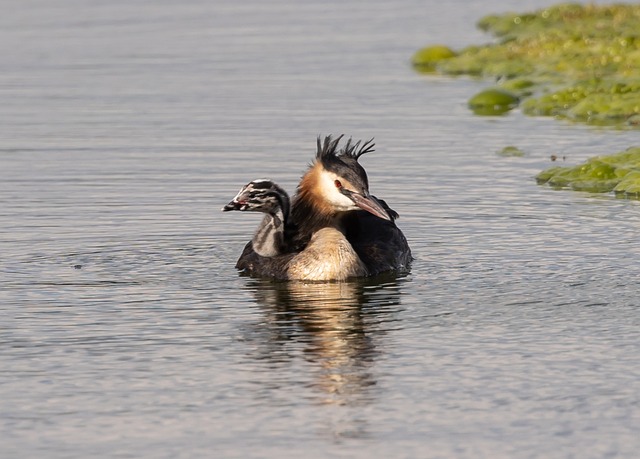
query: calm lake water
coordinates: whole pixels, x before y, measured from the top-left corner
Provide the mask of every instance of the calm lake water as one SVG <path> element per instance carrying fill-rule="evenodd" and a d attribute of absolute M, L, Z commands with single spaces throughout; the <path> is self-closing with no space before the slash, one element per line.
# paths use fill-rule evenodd
<path fill-rule="evenodd" d="M 640 143 L 639 132 L 617 132 L 512 114 L 501 118 L 475 118 L 466 107 L 466 100 L 489 82 L 417 75 L 407 63 L 417 47 L 440 42 L 457 48 L 490 39 L 474 29 L 475 20 L 488 13 L 542 7 L 546 1 L 270 1 L 130 1 L 30 0 L 5 4 L 0 19 L 0 452 L 2 458 L 283 458 L 594 458 L 636 458 L 640 447 L 640 202 L 538 187 L 533 178 L 556 154 L 572 165 L 596 154 L 613 153 Z M 376 139 L 377 151 L 362 158 L 373 192 L 395 208 L 416 258 L 410 275 L 338 284 L 312 285 L 267 282 L 240 276 L 233 265 L 259 221 L 258 215 L 219 212 L 244 182 L 270 176 L 292 192 L 314 153 L 316 135 L 329 133 Z M 525 157 L 503 158 L 496 153 L 509 144 L 525 150 Z"/>

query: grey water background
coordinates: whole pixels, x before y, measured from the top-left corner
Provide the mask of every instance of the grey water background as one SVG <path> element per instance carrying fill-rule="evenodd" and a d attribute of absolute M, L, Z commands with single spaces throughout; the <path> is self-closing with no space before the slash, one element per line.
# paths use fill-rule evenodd
<path fill-rule="evenodd" d="M 0 51 L 0 456 L 4 458 L 169 457 L 269 458 L 273 457 L 516 458 L 632 458 L 640 451 L 639 203 L 610 196 L 552 190 L 536 185 L 533 178 L 555 154 L 571 165 L 597 154 L 613 153 L 639 143 L 638 132 L 599 129 L 513 113 L 499 118 L 475 118 L 466 107 L 467 98 L 491 82 L 418 75 L 409 66 L 410 55 L 421 45 L 443 43 L 457 48 L 491 40 L 473 27 L 483 14 L 543 7 L 546 1 L 267 1 L 136 1 L 27 0 L 1 3 Z M 318 133 L 376 137 L 377 151 L 362 158 L 373 191 L 396 209 L 417 261 L 407 276 L 325 285 L 274 283 L 238 276 L 233 264 L 260 219 L 256 215 L 224 214 L 219 211 L 244 182 L 270 176 L 292 192 L 313 155 Z M 495 153 L 508 144 L 524 149 L 525 157 L 507 159 Z"/>

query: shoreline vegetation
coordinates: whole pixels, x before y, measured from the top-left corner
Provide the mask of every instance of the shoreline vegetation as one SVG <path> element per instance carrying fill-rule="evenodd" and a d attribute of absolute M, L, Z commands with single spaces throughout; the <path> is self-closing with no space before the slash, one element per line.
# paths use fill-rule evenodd
<path fill-rule="evenodd" d="M 509 13 L 485 16 L 478 23 L 478 27 L 494 36 L 494 42 L 485 45 L 469 46 L 457 52 L 444 45 L 428 46 L 417 51 L 412 58 L 413 67 L 420 73 L 435 73 L 453 76 L 465 75 L 495 81 L 495 85 L 482 91 L 470 98 L 468 106 L 476 115 L 504 115 L 518 106 L 524 115 L 545 116 L 593 125 L 632 130 L 640 129 L 640 4 L 589 5 L 559 4 L 529 13 Z M 597 192 L 614 192 L 630 196 L 640 196 L 640 147 L 631 149 L 609 157 L 601 156 L 574 167 L 553 167 L 539 174 L 537 180 L 555 187 Z"/>

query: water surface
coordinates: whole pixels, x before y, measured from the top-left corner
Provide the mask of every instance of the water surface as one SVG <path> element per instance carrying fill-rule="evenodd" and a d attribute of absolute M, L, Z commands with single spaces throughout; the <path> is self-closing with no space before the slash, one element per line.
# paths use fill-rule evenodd
<path fill-rule="evenodd" d="M 472 27 L 482 14 L 544 6 L 545 1 L 508 2 L 313 2 L 126 2 L 28 1 L 6 6 L 0 29 L 0 277 L 0 401 L 0 451 L 3 457 L 238 457 L 628 458 L 637 454 L 640 387 L 638 202 L 538 187 L 533 179 L 554 154 L 573 164 L 597 154 L 616 152 L 638 143 L 637 133 L 603 130 L 514 114 L 500 118 L 474 118 L 465 102 L 487 82 L 417 75 L 407 64 L 412 53 L 423 44 L 444 43 L 457 47 L 489 40 Z M 362 158 L 373 191 L 397 210 L 416 259 L 410 275 L 327 285 L 267 282 L 240 276 L 232 266 L 259 221 L 257 216 L 218 211 L 248 180 L 268 176 L 292 191 L 314 153 L 316 135 L 330 133 L 377 139 L 377 151 Z M 503 158 L 495 152 L 514 144 L 526 152 L 523 158 Z"/>

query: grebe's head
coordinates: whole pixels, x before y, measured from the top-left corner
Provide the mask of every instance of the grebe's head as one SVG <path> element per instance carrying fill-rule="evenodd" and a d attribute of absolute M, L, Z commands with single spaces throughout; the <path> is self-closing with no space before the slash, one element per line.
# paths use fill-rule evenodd
<path fill-rule="evenodd" d="M 222 209 L 222 211 L 251 211 L 275 214 L 280 210 L 286 215 L 289 213 L 289 197 L 285 190 L 271 180 L 265 179 L 259 179 L 253 181 L 242 187 L 236 196 L 226 205 Z"/>
<path fill-rule="evenodd" d="M 391 219 L 388 213 L 376 199 L 370 195 L 367 175 L 363 167 L 358 163 L 358 159 L 361 155 L 373 151 L 374 144 L 372 139 L 366 142 L 358 141 L 354 143 L 350 138 L 344 147 L 338 151 L 337 146 L 343 136 L 339 136 L 334 141 L 330 136 L 326 136 L 323 143 L 318 137 L 317 146 L 316 162 L 313 168 L 316 172 L 316 181 L 313 192 L 318 196 L 335 212 L 349 211 L 362 209 L 386 220 Z"/>

